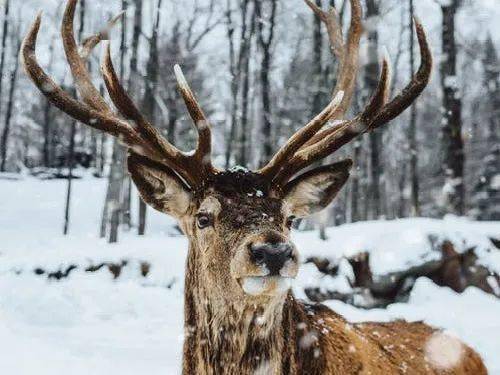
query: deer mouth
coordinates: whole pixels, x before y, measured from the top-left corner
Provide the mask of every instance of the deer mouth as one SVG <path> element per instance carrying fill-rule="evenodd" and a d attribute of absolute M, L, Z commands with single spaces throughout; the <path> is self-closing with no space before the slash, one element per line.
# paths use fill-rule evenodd
<path fill-rule="evenodd" d="M 291 287 L 293 279 L 292 277 L 274 276 L 249 276 L 247 277 L 243 277 L 238 280 L 239 283 L 245 293 L 252 296 L 267 295 L 274 295 L 285 294 Z"/>

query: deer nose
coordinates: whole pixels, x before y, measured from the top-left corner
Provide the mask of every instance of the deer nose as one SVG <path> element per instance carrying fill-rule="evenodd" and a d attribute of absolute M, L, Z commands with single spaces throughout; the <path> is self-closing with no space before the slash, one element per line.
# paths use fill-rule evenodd
<path fill-rule="evenodd" d="M 279 275 L 280 270 L 282 269 L 286 261 L 293 258 L 293 249 L 291 244 L 287 242 L 280 242 L 276 243 L 264 243 L 252 244 L 250 247 L 251 259 L 257 264 L 266 266 L 269 271 L 269 276 L 274 276 Z"/>

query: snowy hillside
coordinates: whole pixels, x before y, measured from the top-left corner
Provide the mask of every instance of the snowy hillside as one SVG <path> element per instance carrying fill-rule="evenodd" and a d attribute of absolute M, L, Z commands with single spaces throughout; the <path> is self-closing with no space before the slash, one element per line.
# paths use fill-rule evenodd
<path fill-rule="evenodd" d="M 7 198 L 0 201 L 0 350 L 0 372 L 8 374 L 98 374 L 170 374 L 180 372 L 182 336 L 183 273 L 187 242 L 182 236 L 176 235 L 170 218 L 149 211 L 149 233 L 142 239 L 131 233 L 124 233 L 116 246 L 97 239 L 98 219 L 105 185 L 105 180 L 88 177 L 75 182 L 75 197 L 86 197 L 74 200 L 72 208 L 71 235 L 64 239 L 60 233 L 63 209 L 64 181 L 39 181 L 29 177 L 19 181 L 0 181 L 0 195 Z M 427 234 L 446 237 L 462 247 L 477 246 L 485 253 L 479 258 L 500 270 L 499 251 L 487 253 L 488 236 L 500 236 L 500 223 L 476 223 L 451 218 L 443 221 L 423 219 L 365 223 L 346 225 L 328 231 L 329 241 L 319 241 L 315 232 L 293 234 L 304 259 L 310 256 L 326 256 L 335 259 L 353 254 L 361 249 L 370 251 L 373 270 L 379 272 L 398 269 L 428 254 Z M 462 295 L 438 286 L 425 278 L 419 278 L 414 286 L 408 303 L 391 304 L 387 309 L 362 310 L 338 301 L 328 301 L 327 305 L 354 321 L 395 319 L 422 320 L 443 328 L 463 339 L 480 352 L 492 374 L 500 374 L 498 335 L 500 328 L 500 300 L 475 288 L 468 288 Z M 305 299 L 304 286 L 320 285 L 326 277 L 317 271 L 312 264 L 305 264 L 294 287 L 295 293 Z M 106 265 L 95 271 L 101 263 L 120 265 L 127 261 L 116 281 Z M 46 273 L 67 270 L 72 265 L 78 267 L 58 282 L 54 275 L 48 280 Z M 144 264 L 148 265 L 146 278 L 142 275 Z M 44 275 L 35 275 L 37 269 L 45 271 Z"/>

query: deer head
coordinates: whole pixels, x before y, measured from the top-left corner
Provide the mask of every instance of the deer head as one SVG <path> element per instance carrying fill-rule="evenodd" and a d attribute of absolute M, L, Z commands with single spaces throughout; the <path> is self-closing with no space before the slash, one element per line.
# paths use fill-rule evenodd
<path fill-rule="evenodd" d="M 175 217 L 191 243 L 189 266 L 199 285 L 208 285 L 212 296 L 216 296 L 223 302 L 229 298 L 251 303 L 286 294 L 289 280 L 297 275 L 299 253 L 289 238 L 291 224 L 295 218 L 304 218 L 324 208 L 333 200 L 348 178 L 352 162 L 345 160 L 300 172 L 334 152 L 358 136 L 376 129 L 398 116 L 418 97 L 428 83 L 433 60 L 420 22 L 415 23 L 422 58 L 420 69 L 402 93 L 389 101 L 390 68 L 387 59 L 383 59 L 378 87 L 362 112 L 351 119 L 344 119 L 352 98 L 358 65 L 358 50 L 362 29 L 360 0 L 351 0 L 352 13 L 349 33 L 345 42 L 334 8 L 325 13 L 309 0 L 305 1 L 327 26 L 333 52 L 339 59 L 339 74 L 332 101 L 313 119 L 293 135 L 277 152 L 267 165 L 256 171 L 250 171 L 240 167 L 222 171 L 211 164 L 211 126 L 182 73 L 180 66 L 175 66 L 175 73 L 181 93 L 198 134 L 197 148 L 190 153 L 183 152 L 167 141 L 139 111 L 120 83 L 112 63 L 109 43 L 102 64 L 102 72 L 109 95 L 118 113 L 109 106 L 92 83 L 85 60 L 92 48 L 104 38 L 102 32 L 87 40 L 80 54 L 73 32 L 73 20 L 77 0 L 68 0 L 61 31 L 67 59 L 81 100 L 77 100 L 57 86 L 38 64 L 34 51 L 42 16 L 37 17 L 23 43 L 22 58 L 26 71 L 40 91 L 58 108 L 78 121 L 119 138 L 128 148 L 128 170 L 144 201 L 155 209 Z"/>

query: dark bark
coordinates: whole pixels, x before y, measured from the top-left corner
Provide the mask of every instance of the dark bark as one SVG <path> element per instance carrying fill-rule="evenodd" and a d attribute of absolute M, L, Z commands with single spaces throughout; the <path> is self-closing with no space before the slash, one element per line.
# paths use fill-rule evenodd
<path fill-rule="evenodd" d="M 6 0 L 4 4 L 4 10 L 3 17 L 1 49 L 0 60 L 0 98 L 2 98 L 3 78 L 4 70 L 5 66 L 6 46 L 7 37 L 9 33 L 9 22 L 10 4 L 10 0 Z M 0 110 L 2 103 L 0 99 Z"/>
<path fill-rule="evenodd" d="M 256 22 L 255 18 L 255 8 L 251 17 L 247 20 L 247 13 L 249 0 L 244 0 L 241 6 L 242 10 L 242 21 L 243 25 L 241 42 L 238 66 L 240 67 L 239 71 L 239 75 L 242 81 L 241 84 L 241 112 L 239 140 L 239 153 L 237 158 L 237 162 L 239 165 L 246 166 L 248 161 L 247 149 L 249 107 L 250 81 L 250 56 L 252 40 L 255 32 L 255 26 Z M 249 25 L 251 27 L 247 33 L 246 29 Z"/>
<path fill-rule="evenodd" d="M 10 87 L 9 91 L 7 109 L 5 117 L 4 126 L 0 142 L 1 158 L 0 171 L 4 172 L 6 169 L 6 165 L 8 154 L 8 143 L 10 132 L 10 128 L 12 119 L 15 96 L 15 92 L 17 84 L 17 80 L 19 64 L 17 62 L 19 57 L 20 43 L 20 39 L 15 46 L 14 63 L 13 62 L 14 67 L 11 73 L 10 82 Z"/>
<path fill-rule="evenodd" d="M 109 243 L 116 243 L 118 240 L 118 231 L 121 218 L 124 215 L 122 194 L 124 190 L 124 186 L 126 182 L 124 166 L 125 162 L 125 150 L 115 138 L 113 146 L 113 151 L 109 182 L 110 183 L 111 203 L 108 208 L 111 212 L 109 227 Z M 126 17 L 123 17 L 121 25 L 120 61 L 120 77 L 123 82 L 124 77 L 126 45 L 126 29 L 127 25 L 126 21 Z M 128 5 L 127 0 L 122 0 L 122 11 L 126 12 Z"/>
<path fill-rule="evenodd" d="M 177 125 L 179 117 L 179 112 L 178 103 L 180 96 L 174 81 L 168 79 L 167 84 L 167 98 L 166 102 L 168 111 L 167 138 L 171 144 L 175 144 L 176 140 Z M 171 51 L 168 52 L 176 62 L 182 61 L 182 54 L 180 44 L 181 33 L 180 30 L 181 22 L 177 22 L 173 27 L 172 36 L 169 43 Z"/>
<path fill-rule="evenodd" d="M 272 45 L 274 37 L 274 33 L 276 18 L 277 0 L 271 0 L 267 1 L 259 0 L 255 0 L 255 7 L 258 26 L 257 31 L 258 39 L 262 54 L 260 71 L 261 89 L 262 111 L 262 134 L 263 148 L 260 162 L 264 165 L 272 156 L 274 143 L 272 135 L 271 110 L 270 73 L 272 57 Z M 267 20 L 263 12 L 263 5 L 270 2 L 270 13 Z M 267 29 L 267 38 L 265 34 Z"/>
<path fill-rule="evenodd" d="M 411 207 L 411 216 L 420 216 L 419 189 L 418 162 L 418 148 L 416 136 L 417 116 L 417 108 L 415 103 L 411 106 L 410 113 L 410 118 L 408 135 L 409 141 L 410 163 L 410 175 L 411 197 L 410 201 Z M 410 38 L 409 42 L 410 48 L 410 78 L 412 77 L 415 71 L 415 56 L 414 51 L 415 39 L 413 23 L 414 11 L 414 7 L 413 0 L 409 0 L 409 20 Z"/>
<path fill-rule="evenodd" d="M 131 58 L 129 64 L 129 72 L 128 87 L 130 95 L 137 95 L 138 63 L 138 52 L 140 35 L 142 30 L 142 2 L 139 0 L 133 0 L 135 5 L 133 30 L 131 46 L 132 50 Z M 132 183 L 129 175 L 125 171 L 124 176 L 123 187 L 122 218 L 123 223 L 129 230 L 132 226 L 131 206 L 132 192 Z M 128 6 L 128 2 L 124 5 Z"/>
<path fill-rule="evenodd" d="M 443 170 L 445 177 L 445 191 L 447 202 L 446 212 L 462 216 L 465 212 L 464 169 L 465 158 L 464 151 L 464 144 L 462 136 L 462 105 L 456 78 L 457 52 L 457 47 L 455 37 L 455 20 L 457 11 L 459 7 L 459 0 L 453 0 L 450 5 L 442 6 L 442 46 L 441 83 L 443 94 L 443 105 L 442 138 L 444 154 L 443 166 Z"/>
<path fill-rule="evenodd" d="M 158 32 L 160 17 L 160 11 L 162 0 L 158 0 L 156 11 L 155 20 L 153 27 L 152 35 L 149 41 L 150 45 L 149 57 L 146 69 L 145 90 L 142 105 L 142 110 L 145 116 L 151 120 L 153 120 L 155 111 L 155 94 L 158 78 L 159 61 L 158 46 Z M 146 204 L 139 198 L 139 210 L 138 233 L 140 235 L 144 235 L 146 226 L 146 213 L 147 211 Z"/>
<path fill-rule="evenodd" d="M 70 128 L 70 140 L 68 156 L 68 164 L 67 166 L 69 170 L 67 180 L 67 186 L 65 208 L 63 234 L 67 235 L 69 231 L 70 217 L 71 196 L 72 192 L 73 171 L 74 163 L 75 141 L 77 122 L 72 120 Z M 85 25 L 85 0 L 81 0 L 80 4 L 79 23 L 78 36 L 78 40 L 81 42 Z M 73 88 L 73 94 L 76 98 L 76 90 L 77 89 Z"/>
<path fill-rule="evenodd" d="M 359 194 L 359 180 L 360 170 L 359 165 L 361 153 L 361 141 L 356 140 L 353 145 L 353 161 L 356 169 L 352 172 L 350 177 L 351 181 L 351 222 L 356 222 L 360 220 Z"/>
<path fill-rule="evenodd" d="M 322 84 L 323 77 L 322 54 L 323 49 L 322 28 L 322 22 L 319 17 L 314 14 L 313 17 L 313 48 L 312 53 L 313 59 L 312 63 L 313 67 L 312 77 L 313 83 L 313 99 L 311 109 L 311 116 L 314 116 L 321 112 L 323 107 L 322 103 L 323 97 L 322 91 L 323 87 L 323 82 Z M 320 7 L 322 6 L 322 0 L 316 0 L 316 4 Z"/>
<path fill-rule="evenodd" d="M 52 125 L 52 106 L 50 102 L 46 99 L 44 100 L 43 117 L 43 148 L 42 152 L 43 158 L 43 165 L 46 167 L 51 167 L 53 164 L 53 156 L 54 152 L 51 147 L 55 144 L 51 138 L 53 134 Z M 54 51 L 54 41 L 52 41 L 49 48 L 49 62 L 48 71 L 50 72 L 53 63 Z"/>
<path fill-rule="evenodd" d="M 239 79 L 239 65 L 236 60 L 236 54 L 234 42 L 235 29 L 232 17 L 231 0 L 226 0 L 226 31 L 229 47 L 229 69 L 231 76 L 230 93 L 231 91 L 231 104 L 230 127 L 229 131 L 226 137 L 225 164 L 227 170 L 230 166 L 231 159 L 233 152 L 233 141 L 236 137 L 238 105 Z M 246 21 L 242 25 L 242 36 L 246 28 Z M 248 2 L 243 3 L 248 7 Z"/>
<path fill-rule="evenodd" d="M 406 163 L 403 163 L 401 172 L 400 173 L 398 183 L 399 192 L 398 203 L 397 218 L 401 218 L 406 216 L 406 199 L 405 194 L 407 167 Z"/>
<path fill-rule="evenodd" d="M 371 217 L 376 220 L 382 215 L 381 202 L 381 186 L 380 177 L 384 174 L 381 155 L 382 129 L 377 130 L 369 133 L 370 159 L 370 195 Z M 378 31 L 375 27 L 368 31 L 368 63 L 365 70 L 365 89 L 368 94 L 374 92 L 377 85 L 379 72 L 378 51 Z M 369 18 L 378 18 L 380 15 L 378 2 L 375 0 L 366 0 L 367 12 L 366 16 Z"/>
<path fill-rule="evenodd" d="M 312 79 L 313 83 L 312 88 L 312 101 L 310 117 L 312 118 L 323 110 L 324 99 L 326 90 L 324 86 L 324 71 L 322 62 L 323 50 L 322 22 L 317 15 L 313 14 L 313 34 L 312 57 L 313 57 L 312 64 Z M 319 237 L 322 241 L 327 239 L 326 232 L 326 221 L 324 217 L 319 215 L 316 217 L 319 231 Z M 322 5 L 322 0 L 316 0 L 316 3 L 321 9 Z M 328 216 L 328 211 L 321 215 Z M 317 167 L 322 163 L 316 163 Z"/>

